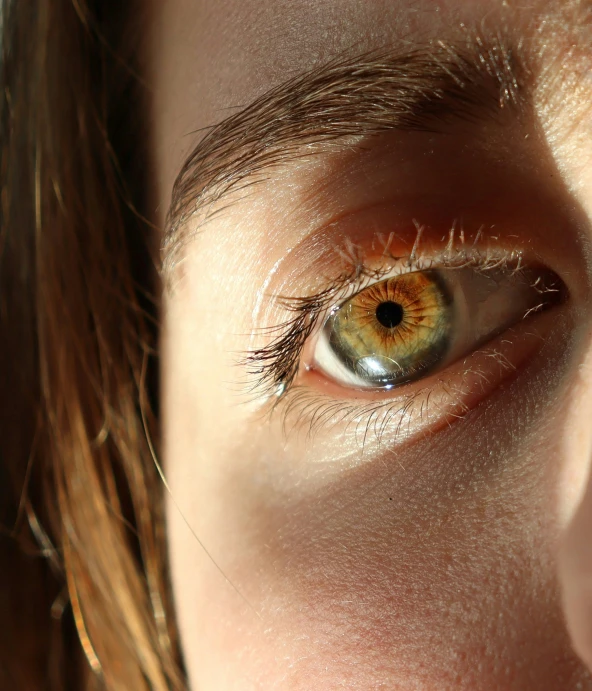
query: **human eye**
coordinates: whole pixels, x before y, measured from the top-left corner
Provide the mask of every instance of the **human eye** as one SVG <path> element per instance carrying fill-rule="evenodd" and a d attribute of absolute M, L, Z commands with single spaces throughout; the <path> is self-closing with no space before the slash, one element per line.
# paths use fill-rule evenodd
<path fill-rule="evenodd" d="M 320 330 L 307 369 L 317 371 L 344 388 L 387 392 L 398 386 L 418 380 L 466 356 L 519 322 L 556 304 L 562 294 L 557 278 L 543 269 L 525 269 L 514 266 L 493 269 L 478 265 L 405 272 L 370 284 L 331 309 Z"/>
<path fill-rule="evenodd" d="M 284 428 L 307 426 L 317 431 L 324 425 L 341 425 L 347 430 L 375 431 L 379 439 L 392 427 L 405 438 L 465 415 L 532 359 L 544 344 L 548 333 L 566 317 L 563 307 L 569 302 L 569 290 L 558 274 L 535 253 L 523 250 L 518 243 L 488 237 L 481 226 L 472 232 L 459 232 L 454 223 L 436 242 L 432 238 L 440 232 L 414 221 L 415 235 L 408 233 L 408 243 L 378 231 L 356 243 L 347 237 L 334 252 L 337 276 L 322 279 L 318 291 L 305 295 L 277 295 L 273 298 L 287 316 L 284 322 L 262 329 L 269 342 L 249 352 L 244 360 L 256 391 L 260 391 L 273 410 L 284 415 Z M 420 240 L 427 246 L 419 251 Z"/>

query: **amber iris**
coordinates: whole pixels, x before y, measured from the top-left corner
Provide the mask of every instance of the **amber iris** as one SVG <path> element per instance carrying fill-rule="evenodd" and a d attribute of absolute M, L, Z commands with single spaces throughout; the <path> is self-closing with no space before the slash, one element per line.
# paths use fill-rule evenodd
<path fill-rule="evenodd" d="M 448 351 L 454 314 L 451 296 L 437 270 L 408 273 L 381 281 L 362 290 L 348 300 L 330 316 L 323 327 L 329 346 L 344 368 L 356 378 L 361 378 L 366 385 L 385 386 L 398 384 L 421 375 L 440 361 Z"/>

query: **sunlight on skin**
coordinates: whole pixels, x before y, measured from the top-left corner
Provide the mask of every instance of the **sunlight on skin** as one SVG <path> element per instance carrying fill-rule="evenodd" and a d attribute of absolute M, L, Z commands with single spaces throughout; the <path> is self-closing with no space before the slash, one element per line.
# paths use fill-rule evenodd
<path fill-rule="evenodd" d="M 194 691 L 385 689 L 544 691 L 592 689 L 592 679 L 573 651 L 566 627 L 557 575 L 561 536 L 584 493 L 592 449 L 592 353 L 590 241 L 592 140 L 584 79 L 563 95 L 559 78 L 514 121 L 507 113 L 487 122 L 449 120 L 446 132 L 394 132 L 309 148 L 309 157 L 266 170 L 264 183 L 229 196 L 201 230 L 199 214 L 187 224 L 199 234 L 189 243 L 165 301 L 163 355 L 164 466 L 175 502 L 168 510 L 172 578 L 187 666 Z M 269 415 L 269 391 L 245 393 L 248 375 L 238 363 L 247 350 L 268 347 L 270 329 L 286 322 L 286 307 L 268 296 L 307 297 L 320 290 L 353 245 L 370 257 L 382 236 L 396 234 L 400 256 L 417 261 L 440 260 L 453 226 L 455 249 L 474 242 L 482 256 L 503 252 L 533 267 L 543 264 L 559 276 L 570 296 L 562 304 L 519 321 L 495 340 L 399 392 L 351 392 L 300 365 L 294 381 L 304 396 L 288 392 Z M 337 57 L 391 46 L 401 50 L 429 40 L 459 41 L 481 19 L 500 32 L 507 23 L 533 41 L 547 11 L 565 8 L 541 59 L 544 68 L 578 75 L 585 65 L 577 49 L 575 16 L 566 3 L 539 2 L 522 11 L 519 3 L 463 2 L 217 2 L 174 0 L 156 7 L 151 39 L 156 157 L 162 226 L 176 175 L 200 136 L 187 134 L 225 119 L 287 79 Z M 564 550 L 567 612 L 579 653 L 590 662 L 589 593 L 576 585 L 592 568 L 592 554 L 581 547 L 592 530 L 592 489 Z M 400 396 L 400 416 L 367 418 L 369 405 Z M 421 251 L 415 249 L 418 224 L 424 227 Z"/>

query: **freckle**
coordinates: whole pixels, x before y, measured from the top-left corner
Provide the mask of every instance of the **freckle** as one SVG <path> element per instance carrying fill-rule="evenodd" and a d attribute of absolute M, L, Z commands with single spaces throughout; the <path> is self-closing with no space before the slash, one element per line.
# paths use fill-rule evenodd
<path fill-rule="evenodd" d="M 389 497 L 389 501 L 392 501 L 392 497 Z"/>

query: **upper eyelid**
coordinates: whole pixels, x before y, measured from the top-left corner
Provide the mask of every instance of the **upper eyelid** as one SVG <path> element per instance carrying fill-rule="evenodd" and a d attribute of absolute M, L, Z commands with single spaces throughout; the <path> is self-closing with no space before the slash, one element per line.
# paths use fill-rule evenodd
<path fill-rule="evenodd" d="M 199 211 L 245 184 L 264 168 L 283 162 L 300 152 L 303 144 L 321 143 L 350 135 L 374 134 L 390 130 L 409 131 L 437 131 L 444 121 L 453 117 L 496 120 L 504 106 L 517 113 L 527 100 L 523 75 L 529 73 L 524 64 L 529 58 L 513 48 L 511 39 L 475 33 L 466 34 L 460 45 L 445 44 L 417 49 L 409 54 L 391 51 L 341 58 L 279 86 L 243 110 L 214 127 L 189 156 L 175 182 L 163 246 L 165 274 L 172 271 L 188 241 L 196 231 L 194 227 L 188 232 L 187 221 Z"/>
<path fill-rule="evenodd" d="M 410 252 L 401 256 L 395 256 L 387 252 L 383 253 L 378 262 L 371 267 L 362 253 L 353 256 L 348 260 L 346 256 L 342 255 L 345 260 L 351 262 L 350 271 L 344 270 L 334 277 L 327 276 L 324 281 L 327 287 L 312 295 L 301 297 L 293 297 L 281 294 L 270 296 L 286 307 L 295 311 L 304 302 L 318 302 L 317 312 L 322 313 L 376 283 L 406 273 L 443 267 L 451 270 L 471 267 L 483 272 L 511 266 L 513 271 L 520 272 L 523 266 L 524 254 L 521 249 L 505 247 L 491 247 L 481 248 L 479 244 L 487 242 L 487 236 L 481 227 L 472 235 L 469 244 L 455 244 L 454 239 L 455 226 L 450 233 L 451 241 L 446 242 L 444 249 L 439 252 L 431 249 L 426 252 L 413 246 Z M 417 232 L 419 237 L 424 227 L 420 227 Z"/>

